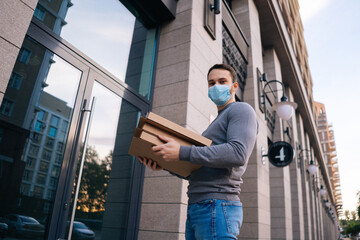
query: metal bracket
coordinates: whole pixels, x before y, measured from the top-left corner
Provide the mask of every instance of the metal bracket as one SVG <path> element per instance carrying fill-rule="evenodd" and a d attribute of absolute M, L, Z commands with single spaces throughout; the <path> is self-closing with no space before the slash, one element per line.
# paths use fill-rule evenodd
<path fill-rule="evenodd" d="M 266 159 L 265 159 L 268 155 L 267 156 L 266 151 L 264 147 L 261 147 L 261 155 L 262 153 L 261 158 L 261 162 L 264 166 L 266 162 Z"/>

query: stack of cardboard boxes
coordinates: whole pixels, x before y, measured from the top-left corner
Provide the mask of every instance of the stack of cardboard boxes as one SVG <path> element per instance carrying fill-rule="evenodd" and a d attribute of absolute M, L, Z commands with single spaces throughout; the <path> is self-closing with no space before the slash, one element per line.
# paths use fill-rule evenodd
<path fill-rule="evenodd" d="M 186 161 L 166 162 L 161 156 L 155 155 L 151 148 L 155 145 L 161 145 L 165 143 L 157 137 L 160 135 L 175 139 L 180 145 L 187 146 L 195 145 L 196 146 L 210 146 L 212 141 L 179 125 L 157 115 L 151 112 L 145 117 L 141 117 L 138 126 L 135 131 L 129 151 L 129 155 L 144 157 L 156 161 L 159 166 L 167 170 L 185 178 L 190 175 L 191 172 L 201 167 L 200 165 L 190 164 L 192 163 Z"/>

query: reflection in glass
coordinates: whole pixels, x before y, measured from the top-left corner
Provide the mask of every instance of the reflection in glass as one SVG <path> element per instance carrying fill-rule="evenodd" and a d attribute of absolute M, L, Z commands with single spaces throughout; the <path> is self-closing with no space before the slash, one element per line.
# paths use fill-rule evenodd
<path fill-rule="evenodd" d="M 156 29 L 147 29 L 117 0 L 106 1 L 84 0 L 75 0 L 71 1 L 65 0 L 39 0 L 34 16 L 41 21 L 54 32 L 63 38 L 119 79 L 148 99 L 150 99 L 151 81 L 153 77 L 153 73 L 156 49 Z M 27 57 L 30 53 L 23 49 L 22 60 L 27 62 Z"/>
<path fill-rule="evenodd" d="M 74 229 L 72 235 L 73 239 L 77 237 L 78 231 L 76 223 L 81 223 L 86 225 L 90 229 L 86 231 L 89 239 L 121 239 L 125 239 L 129 212 L 132 177 L 134 164 L 134 160 L 127 153 L 139 115 L 139 111 L 134 107 L 109 90 L 97 83 L 95 83 L 92 95 L 96 97 L 96 103 L 88 140 L 78 199 L 76 207 Z M 76 186 L 74 186 L 72 202 L 74 198 Z M 82 147 L 79 160 L 81 158 L 83 150 Z M 76 176 L 80 175 L 77 171 Z M 70 222 L 71 216 L 68 217 Z"/>
<path fill-rule="evenodd" d="M 2 102 L 0 116 L 0 130 L 3 134 L 0 143 L 0 220 L 8 224 L 9 234 L 12 239 L 21 239 L 28 238 L 33 239 L 44 236 L 49 217 L 51 213 L 62 159 L 56 156 L 55 147 L 59 143 L 63 144 L 67 140 L 68 128 L 59 130 L 63 123 L 67 126 L 72 116 L 77 91 L 81 76 L 81 72 L 27 36 L 24 41 L 12 74 L 4 97 L 13 103 L 10 109 L 7 102 Z M 60 153 L 63 156 L 64 147 Z"/>
<path fill-rule="evenodd" d="M 118 0 L 106 1 L 82 0 L 75 0 L 71 1 L 65 0 L 39 0 L 34 16 L 40 20 L 47 26 L 81 51 L 100 64 L 113 74 L 122 80 L 124 80 L 134 26 L 135 18 Z M 58 15 L 50 14 L 56 12 Z"/>

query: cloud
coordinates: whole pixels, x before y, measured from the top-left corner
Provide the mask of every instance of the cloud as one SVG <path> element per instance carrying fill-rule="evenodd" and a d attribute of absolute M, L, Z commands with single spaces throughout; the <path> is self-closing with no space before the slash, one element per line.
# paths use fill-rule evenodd
<path fill-rule="evenodd" d="M 332 0 L 299 0 L 300 10 L 300 14 L 303 22 L 310 20 L 310 19 L 327 6 Z"/>

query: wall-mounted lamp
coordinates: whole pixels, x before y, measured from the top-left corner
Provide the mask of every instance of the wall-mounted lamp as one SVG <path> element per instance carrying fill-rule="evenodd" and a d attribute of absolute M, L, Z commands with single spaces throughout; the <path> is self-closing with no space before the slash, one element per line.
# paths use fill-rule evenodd
<path fill-rule="evenodd" d="M 326 191 L 322 183 L 320 184 L 320 188 L 317 188 L 317 190 L 320 194 L 320 196 L 322 196 L 326 195 Z M 322 179 L 321 178 L 314 175 L 313 177 L 314 181 L 314 185 L 315 183 L 315 182 L 319 181 L 322 182 Z"/>
<path fill-rule="evenodd" d="M 272 110 L 276 111 L 280 118 L 284 120 L 289 120 L 293 114 L 295 109 L 297 108 L 297 104 L 293 102 L 289 102 L 285 94 L 285 89 L 284 85 L 281 81 L 275 80 L 267 81 L 266 77 L 266 73 L 263 73 L 261 79 L 260 77 L 260 81 L 266 82 L 263 88 L 262 95 L 262 102 L 261 102 L 264 106 L 265 120 L 267 120 L 266 115 L 266 102 L 265 98 L 267 98 L 266 92 L 265 89 L 268 84 L 273 83 L 280 83 L 282 87 L 283 94 L 281 98 L 281 102 L 278 102 L 272 105 Z M 271 92 L 275 91 L 270 88 Z"/>
<path fill-rule="evenodd" d="M 331 205 L 331 203 L 327 200 L 323 201 L 325 202 L 325 206 L 329 208 Z M 331 208 L 329 212 L 333 211 L 331 210 Z"/>
<path fill-rule="evenodd" d="M 324 196 L 326 194 L 326 190 L 324 188 L 322 184 L 321 184 L 319 192 L 321 196 Z"/>
<path fill-rule="evenodd" d="M 314 164 L 313 160 L 311 158 L 309 165 L 307 166 L 307 170 L 311 173 L 309 174 L 313 174 L 317 173 L 318 169 L 318 165 Z"/>
<path fill-rule="evenodd" d="M 298 150 L 300 150 L 298 158 L 300 159 L 302 151 L 306 151 L 310 153 L 310 161 L 308 167 L 307 165 L 307 170 L 310 174 L 314 174 L 317 173 L 318 169 L 318 165 L 314 164 L 314 162 L 312 158 L 312 152 L 310 150 L 306 149 L 301 149 L 301 145 L 299 145 L 298 148 Z"/>
<path fill-rule="evenodd" d="M 220 0 L 214 0 L 214 4 L 210 4 L 210 9 L 212 12 L 213 10 L 215 14 L 220 14 Z"/>

